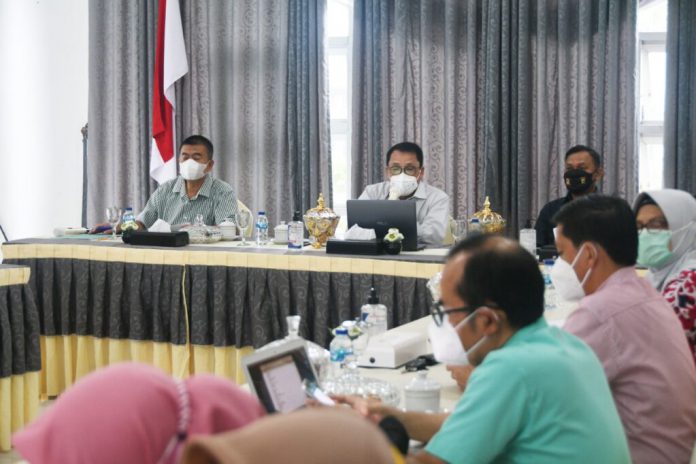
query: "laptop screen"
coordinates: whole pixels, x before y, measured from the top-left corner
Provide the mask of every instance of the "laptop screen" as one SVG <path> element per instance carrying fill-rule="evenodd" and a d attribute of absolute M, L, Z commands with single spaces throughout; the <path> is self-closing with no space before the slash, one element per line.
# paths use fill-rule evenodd
<path fill-rule="evenodd" d="M 387 232 L 389 228 L 396 227 L 404 236 L 403 245 L 404 251 L 414 251 L 418 250 L 417 235 L 416 202 L 408 200 L 401 201 L 383 200 L 347 200 L 348 227 L 358 224 L 362 228 L 375 230 L 378 239 L 382 239 Z"/>
<path fill-rule="evenodd" d="M 305 380 L 313 384 L 317 382 L 315 374 L 307 353 L 305 340 L 292 340 L 276 347 L 264 349 L 242 359 L 245 375 L 250 389 L 258 398 L 268 412 L 291 412 L 304 406 L 308 398 L 302 386 Z"/>

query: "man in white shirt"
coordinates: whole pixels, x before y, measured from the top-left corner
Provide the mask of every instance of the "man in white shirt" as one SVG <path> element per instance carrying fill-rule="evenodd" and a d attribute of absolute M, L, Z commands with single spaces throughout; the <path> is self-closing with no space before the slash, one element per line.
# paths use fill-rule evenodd
<path fill-rule="evenodd" d="M 427 184 L 423 179 L 424 173 L 422 149 L 416 144 L 411 142 L 403 142 L 395 145 L 388 150 L 386 157 L 385 177 L 389 180 L 376 184 L 368 185 L 358 199 L 381 200 L 389 199 L 393 200 L 416 201 L 418 241 L 427 245 L 440 246 L 445 237 L 449 219 L 449 196 L 441 190 Z"/>

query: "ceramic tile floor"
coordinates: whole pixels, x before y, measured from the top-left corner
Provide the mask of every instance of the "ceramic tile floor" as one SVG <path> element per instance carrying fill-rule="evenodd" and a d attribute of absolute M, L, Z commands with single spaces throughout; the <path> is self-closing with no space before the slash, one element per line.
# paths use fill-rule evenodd
<path fill-rule="evenodd" d="M 0 464 L 13 464 L 21 461 L 21 457 L 13 450 L 9 452 L 5 453 L 0 452 Z M 53 403 L 52 399 L 41 404 L 39 414 L 40 414 L 49 407 Z"/>

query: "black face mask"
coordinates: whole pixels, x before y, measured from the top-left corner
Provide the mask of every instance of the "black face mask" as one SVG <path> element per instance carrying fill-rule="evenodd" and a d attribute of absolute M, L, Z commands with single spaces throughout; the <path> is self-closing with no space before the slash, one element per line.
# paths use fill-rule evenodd
<path fill-rule="evenodd" d="M 594 173 L 590 173 L 581 169 L 572 169 L 566 171 L 564 174 L 564 180 L 566 188 L 572 193 L 577 194 L 584 193 L 590 190 L 595 185 L 592 177 Z"/>

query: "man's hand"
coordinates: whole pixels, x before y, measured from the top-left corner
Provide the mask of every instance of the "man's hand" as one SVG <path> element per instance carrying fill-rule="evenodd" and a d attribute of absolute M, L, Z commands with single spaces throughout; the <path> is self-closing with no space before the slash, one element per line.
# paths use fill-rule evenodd
<path fill-rule="evenodd" d="M 458 365 L 446 365 L 446 369 L 450 372 L 451 377 L 455 380 L 462 391 L 464 391 L 468 382 L 470 376 L 473 371 L 474 367 L 470 365 L 466 365 L 462 366 Z"/>
<path fill-rule="evenodd" d="M 377 424 L 387 415 L 397 416 L 398 410 L 392 407 L 385 405 L 377 398 L 365 398 L 357 396 L 343 396 L 337 395 L 331 397 L 339 404 L 344 404 L 349 406 L 374 423 Z"/>

